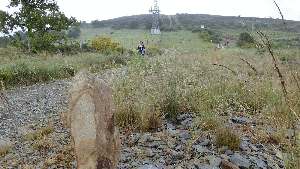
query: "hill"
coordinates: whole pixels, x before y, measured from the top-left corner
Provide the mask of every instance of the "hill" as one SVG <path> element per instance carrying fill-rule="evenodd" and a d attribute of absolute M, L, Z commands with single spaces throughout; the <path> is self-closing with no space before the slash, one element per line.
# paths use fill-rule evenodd
<path fill-rule="evenodd" d="M 253 28 L 258 29 L 266 29 L 270 30 L 279 31 L 287 30 L 291 32 L 300 32 L 300 21 L 294 21 L 288 20 L 284 25 L 281 19 L 265 18 L 244 17 L 236 16 L 224 16 L 201 14 L 177 14 L 175 15 L 161 15 L 160 21 L 161 23 L 161 30 L 166 31 L 183 30 L 181 29 L 189 30 L 198 29 L 203 25 L 206 27 L 213 29 L 246 29 L 250 30 Z M 152 21 L 152 16 L 149 14 L 142 15 L 138 15 L 121 17 L 113 19 L 100 21 L 96 20 L 91 22 L 91 24 L 82 24 L 86 26 L 91 26 L 95 28 L 99 28 L 108 27 L 115 29 L 150 29 Z"/>

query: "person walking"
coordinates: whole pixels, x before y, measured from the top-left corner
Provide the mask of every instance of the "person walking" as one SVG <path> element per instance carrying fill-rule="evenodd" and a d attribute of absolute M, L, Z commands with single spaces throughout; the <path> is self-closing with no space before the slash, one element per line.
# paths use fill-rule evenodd
<path fill-rule="evenodd" d="M 140 43 L 138 46 L 138 48 L 137 48 L 139 53 L 143 56 L 145 55 L 145 51 L 146 49 L 144 44 L 141 40 Z"/>

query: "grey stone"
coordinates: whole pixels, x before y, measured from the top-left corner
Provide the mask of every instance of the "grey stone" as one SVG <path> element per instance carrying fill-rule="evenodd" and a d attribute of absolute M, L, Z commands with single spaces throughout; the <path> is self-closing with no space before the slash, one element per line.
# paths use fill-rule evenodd
<path fill-rule="evenodd" d="M 281 160 L 283 160 L 283 155 L 281 151 L 277 151 L 276 153 L 276 157 L 280 159 Z"/>
<path fill-rule="evenodd" d="M 262 160 L 256 157 L 250 157 L 251 161 L 255 164 L 257 168 L 264 169 L 268 168 L 267 167 L 267 164 Z"/>
<path fill-rule="evenodd" d="M 118 164 L 117 168 L 120 169 L 129 169 L 130 168 L 130 164 L 123 163 L 119 163 L 121 164 Z"/>
<path fill-rule="evenodd" d="M 154 165 L 150 164 L 145 164 L 147 165 L 143 165 L 138 168 L 139 169 L 160 169 Z"/>
<path fill-rule="evenodd" d="M 179 121 L 183 121 L 189 118 L 192 118 L 192 115 L 187 113 L 183 114 L 182 114 L 177 117 L 178 122 Z"/>
<path fill-rule="evenodd" d="M 137 143 L 139 140 L 141 136 L 139 133 L 135 133 L 137 134 L 132 134 L 131 137 L 131 142 L 133 143 Z"/>
<path fill-rule="evenodd" d="M 180 131 L 179 136 L 179 138 L 186 141 L 187 140 L 191 139 L 192 136 L 191 135 L 188 131 L 182 130 L 184 131 Z"/>
<path fill-rule="evenodd" d="M 181 145 L 177 145 L 175 148 L 176 151 L 181 151 L 185 148 Z"/>
<path fill-rule="evenodd" d="M 173 124 L 169 123 L 166 124 L 166 129 L 169 130 L 175 130 L 176 128 Z"/>
<path fill-rule="evenodd" d="M 294 129 L 288 129 L 285 135 L 286 138 L 290 139 L 294 137 L 296 132 L 295 131 Z"/>
<path fill-rule="evenodd" d="M 199 145 L 194 145 L 193 148 L 195 152 L 200 153 L 202 154 L 211 152 L 209 149 L 203 146 Z"/>
<path fill-rule="evenodd" d="M 187 129 L 191 128 L 193 123 L 193 119 L 192 118 L 189 118 L 185 119 L 185 120 L 181 122 L 181 125 L 186 129 Z"/>
<path fill-rule="evenodd" d="M 207 158 L 209 161 L 210 166 L 219 167 L 221 163 L 222 159 L 218 157 L 211 155 L 213 156 L 208 156 Z"/>
<path fill-rule="evenodd" d="M 197 145 L 206 146 L 210 145 L 210 140 L 208 139 L 204 139 L 203 141 L 199 141 L 201 142 Z"/>
<path fill-rule="evenodd" d="M 240 145 L 240 147 L 239 145 L 240 150 L 245 151 L 250 151 L 249 145 L 248 142 L 243 141 Z"/>
<path fill-rule="evenodd" d="M 146 156 L 151 158 L 155 156 L 155 153 L 151 150 L 153 149 L 147 149 L 145 152 L 145 154 Z"/>
<path fill-rule="evenodd" d="M 207 164 L 197 164 L 196 168 L 199 169 L 218 169 L 220 168 L 216 166 L 212 166 Z"/>
<path fill-rule="evenodd" d="M 139 143 L 143 144 L 147 142 L 151 141 L 151 134 L 149 133 L 145 133 L 147 134 L 143 134 L 140 138 L 138 142 Z"/>
<path fill-rule="evenodd" d="M 256 145 L 251 144 L 249 146 L 251 150 L 256 152 L 260 150 L 255 146 Z"/>
<path fill-rule="evenodd" d="M 232 155 L 233 153 L 234 152 L 230 150 L 226 150 L 225 153 L 227 155 Z"/>
<path fill-rule="evenodd" d="M 250 161 L 242 156 L 238 153 L 233 154 L 230 158 L 230 161 L 236 165 L 243 169 L 243 168 L 248 169 L 251 165 Z"/>
<path fill-rule="evenodd" d="M 159 141 L 154 141 L 150 143 L 149 142 L 148 147 L 149 147 L 157 149 L 160 145 L 161 145 L 163 144 Z"/>
<path fill-rule="evenodd" d="M 171 155 L 171 159 L 174 161 L 182 160 L 184 157 L 184 152 L 180 151 L 179 152 L 175 151 L 172 151 Z"/>
<path fill-rule="evenodd" d="M 250 123 L 250 120 L 248 118 L 244 117 L 235 117 L 231 118 L 231 120 L 233 123 L 240 124 L 246 124 Z"/>

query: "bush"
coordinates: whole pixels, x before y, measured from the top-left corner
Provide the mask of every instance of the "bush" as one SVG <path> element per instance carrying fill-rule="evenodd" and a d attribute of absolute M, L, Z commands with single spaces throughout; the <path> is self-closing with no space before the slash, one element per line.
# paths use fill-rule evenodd
<path fill-rule="evenodd" d="M 238 150 L 240 145 L 240 137 L 230 129 L 228 128 L 224 129 L 219 129 L 216 134 L 216 145 L 219 147 L 226 146 L 230 149 L 233 150 Z"/>
<path fill-rule="evenodd" d="M 221 34 L 215 31 L 208 29 L 197 29 L 199 30 L 194 30 L 194 32 L 197 31 L 195 32 L 199 31 L 199 37 L 203 40 L 207 42 L 211 42 L 212 41 L 214 43 L 220 43 L 222 40 Z"/>
<path fill-rule="evenodd" d="M 238 46 L 241 47 L 246 48 L 250 48 L 255 46 L 255 41 L 253 37 L 248 33 L 246 32 L 244 32 L 239 35 L 239 39 L 237 43 Z"/>
<path fill-rule="evenodd" d="M 68 31 L 67 36 L 70 38 L 76 38 L 80 37 L 81 31 L 80 26 L 75 26 L 71 27 Z"/>
<path fill-rule="evenodd" d="M 3 82 L 5 87 L 8 87 L 20 85 L 29 85 L 34 84 L 40 82 L 45 82 L 50 81 L 56 79 L 60 79 L 74 76 L 76 71 L 72 66 L 66 65 L 51 65 L 53 66 L 45 65 L 32 65 L 28 63 L 24 62 L 21 62 L 16 64 L 0 68 L 0 81 L 2 81 Z"/>
<path fill-rule="evenodd" d="M 122 53 L 124 52 L 124 48 L 122 48 L 118 42 L 114 42 L 111 38 L 107 37 L 96 37 L 91 41 L 91 45 L 92 49 L 93 49 L 101 53 L 109 54 L 112 53 Z"/>

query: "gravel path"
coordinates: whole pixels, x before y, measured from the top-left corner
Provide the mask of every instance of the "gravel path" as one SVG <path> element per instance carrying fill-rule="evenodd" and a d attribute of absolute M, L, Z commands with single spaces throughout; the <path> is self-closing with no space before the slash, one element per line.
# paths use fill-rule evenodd
<path fill-rule="evenodd" d="M 3 158 L 0 158 L 0 164 L 5 168 L 29 168 L 34 166 L 36 168 L 42 168 L 46 159 L 54 154 L 58 154 L 60 150 L 70 143 L 69 131 L 62 126 L 60 119 L 59 113 L 65 111 L 67 107 L 67 90 L 71 83 L 69 80 L 61 80 L 45 84 L 39 84 L 28 87 L 22 87 L 9 91 L 5 91 L 6 100 L 3 100 L 0 108 L 0 139 L 10 140 L 11 144 L 10 153 Z M 47 140 L 45 139 L 39 143 L 35 143 L 34 140 L 26 139 L 26 137 L 33 135 L 38 131 L 42 129 L 48 129 L 53 130 L 47 139 L 48 139 L 51 150 L 52 151 L 40 151 L 40 148 L 33 148 L 39 144 L 46 144 Z"/>

